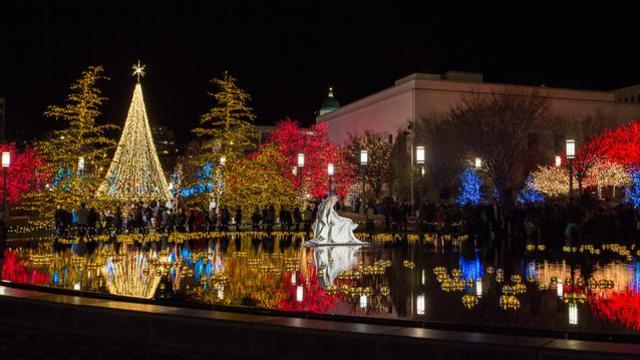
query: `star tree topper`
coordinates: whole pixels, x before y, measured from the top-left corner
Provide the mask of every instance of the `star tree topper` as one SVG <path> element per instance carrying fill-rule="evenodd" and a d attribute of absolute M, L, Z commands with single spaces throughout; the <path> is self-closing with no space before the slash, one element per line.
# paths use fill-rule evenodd
<path fill-rule="evenodd" d="M 142 63 L 138 60 L 137 64 L 134 64 L 132 67 L 133 71 L 132 76 L 136 76 L 137 77 L 137 81 L 139 82 L 141 77 L 144 77 L 145 73 L 145 71 L 144 71 L 146 66 L 141 64 Z"/>

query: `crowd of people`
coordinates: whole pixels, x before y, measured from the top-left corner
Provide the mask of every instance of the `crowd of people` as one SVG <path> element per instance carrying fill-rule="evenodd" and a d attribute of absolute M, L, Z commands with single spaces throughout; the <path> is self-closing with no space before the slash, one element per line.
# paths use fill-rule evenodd
<path fill-rule="evenodd" d="M 163 204 L 159 201 L 149 203 L 136 203 L 125 209 L 119 208 L 114 211 L 99 211 L 94 208 L 89 208 L 83 203 L 77 208 L 70 210 L 64 209 L 58 206 L 54 215 L 54 223 L 58 236 L 81 237 L 107 233 L 138 232 L 145 233 L 151 230 L 164 233 L 181 232 L 247 230 L 272 232 L 277 223 L 282 231 L 302 231 L 309 232 L 317 208 L 316 204 L 311 204 L 302 209 L 298 207 L 289 208 L 281 207 L 278 212 L 273 204 L 263 208 L 256 207 L 248 219 L 244 217 L 241 208 L 230 209 L 225 205 L 207 210 L 202 208 L 193 207 L 185 208 L 176 206 L 171 202 Z"/>
<path fill-rule="evenodd" d="M 581 244 L 598 244 L 615 241 L 622 243 L 636 242 L 640 236 L 640 213 L 628 203 L 616 203 L 585 197 L 568 201 L 550 201 L 534 204 L 502 204 L 486 202 L 476 206 L 460 206 L 450 201 L 434 201 L 422 202 L 415 210 L 407 201 L 399 202 L 389 197 L 379 202 L 368 202 L 363 219 L 357 219 L 364 222 L 364 231 L 396 233 L 411 231 L 439 235 L 466 235 L 480 246 L 494 246 L 505 241 L 522 241 L 535 246 L 573 246 Z M 124 210 L 100 212 L 81 203 L 77 209 L 69 210 L 58 208 L 55 214 L 55 225 L 59 236 L 89 236 L 93 234 L 109 232 L 147 232 L 151 230 L 168 233 L 177 232 L 248 230 L 272 232 L 276 226 L 282 231 L 304 231 L 309 233 L 316 214 L 318 201 L 302 208 L 294 207 L 277 209 L 274 205 L 254 209 L 250 216 L 244 216 L 240 208 L 230 209 L 224 205 L 210 209 L 177 207 L 169 203 L 135 203 Z M 359 204 L 350 209 L 338 204 L 338 209 L 357 212 Z"/>

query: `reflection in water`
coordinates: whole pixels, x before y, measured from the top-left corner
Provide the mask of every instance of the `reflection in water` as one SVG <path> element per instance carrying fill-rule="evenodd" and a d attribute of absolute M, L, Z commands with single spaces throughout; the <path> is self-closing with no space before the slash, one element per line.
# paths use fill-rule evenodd
<path fill-rule="evenodd" d="M 156 301 L 186 302 L 300 312 L 401 319 L 421 322 L 452 323 L 472 327 L 477 325 L 608 334 L 636 335 L 640 327 L 639 263 L 629 261 L 627 252 L 619 245 L 590 251 L 556 254 L 528 252 L 524 257 L 469 248 L 468 243 L 448 243 L 435 249 L 431 245 L 412 241 L 405 245 L 377 244 L 368 247 L 348 246 L 306 247 L 300 238 L 285 235 L 258 239 L 248 235 L 204 239 L 188 239 L 181 243 L 162 241 L 139 243 L 98 242 L 63 245 L 43 241 L 14 243 L 6 253 L 2 266 L 2 279 L 7 281 L 149 299 Z"/>
<path fill-rule="evenodd" d="M 342 272 L 351 268 L 357 265 L 357 261 L 355 255 L 360 246 L 350 246 L 345 245 L 341 246 L 324 246 L 316 247 L 314 251 L 315 264 L 323 286 L 329 286 L 333 285 L 335 280 Z"/>
<path fill-rule="evenodd" d="M 157 257 L 151 257 L 146 253 L 136 251 L 120 256 L 114 256 L 106 258 L 106 263 L 102 270 L 102 274 L 106 280 L 106 285 L 108 290 L 111 294 L 132 297 L 150 299 L 154 296 L 163 274 L 162 265 L 157 263 Z"/>

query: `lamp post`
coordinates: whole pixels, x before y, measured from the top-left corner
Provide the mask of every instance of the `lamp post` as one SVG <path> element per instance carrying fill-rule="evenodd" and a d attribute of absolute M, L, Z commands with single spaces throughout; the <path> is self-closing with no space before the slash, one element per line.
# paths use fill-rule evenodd
<path fill-rule="evenodd" d="M 476 157 L 474 161 L 474 166 L 476 170 L 480 170 L 482 166 L 482 159 L 480 157 Z"/>
<path fill-rule="evenodd" d="M 299 181 L 300 189 L 301 191 L 305 191 L 304 184 L 304 175 L 302 171 L 303 166 L 304 168 L 305 161 L 305 157 L 304 153 L 301 152 L 297 154 L 297 160 L 296 164 L 292 168 L 292 173 L 294 176 L 298 176 L 298 172 L 300 172 L 300 183 Z M 308 194 L 304 193 L 303 194 L 305 200 L 308 196 Z"/>
<path fill-rule="evenodd" d="M 555 166 L 556 168 L 560 168 L 562 163 L 561 156 L 557 155 L 555 157 Z"/>
<path fill-rule="evenodd" d="M 361 199 L 360 214 L 363 215 L 365 214 L 366 204 L 365 206 L 366 201 L 365 186 L 365 168 L 368 164 L 368 150 L 364 149 L 360 151 L 361 178 L 362 182 L 362 190 Z"/>
<path fill-rule="evenodd" d="M 221 166 L 225 166 L 226 162 L 226 158 L 225 156 L 221 156 L 219 160 L 220 167 Z"/>
<path fill-rule="evenodd" d="M 8 151 L 3 151 L 1 160 L 3 171 L 3 194 L 2 201 L 3 215 L 6 219 L 6 215 L 7 208 L 6 204 L 7 184 L 7 171 L 10 165 L 11 160 L 10 157 L 10 152 Z"/>
<path fill-rule="evenodd" d="M 417 172 L 418 171 L 420 181 L 418 185 L 417 204 L 416 210 L 419 211 L 421 203 L 422 178 L 424 174 L 425 154 L 425 147 L 421 145 L 416 147 L 416 163 L 418 166 Z"/>
<path fill-rule="evenodd" d="M 573 161 L 575 157 L 575 140 L 573 139 L 567 139 L 566 142 L 566 157 L 569 163 L 569 196 L 572 197 L 573 195 Z"/>
<path fill-rule="evenodd" d="M 328 193 L 330 197 L 332 194 L 332 180 L 334 173 L 334 165 L 333 163 L 329 163 L 327 167 L 327 172 L 329 180 L 329 184 Z"/>

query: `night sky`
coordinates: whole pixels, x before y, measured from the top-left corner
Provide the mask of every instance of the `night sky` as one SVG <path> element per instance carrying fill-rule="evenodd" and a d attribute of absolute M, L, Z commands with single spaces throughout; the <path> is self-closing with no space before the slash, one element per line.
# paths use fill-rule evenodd
<path fill-rule="evenodd" d="M 130 66 L 139 59 L 148 66 L 143 85 L 151 122 L 173 128 L 182 142 L 189 139 L 189 130 L 211 103 L 206 94 L 209 79 L 228 69 L 252 95 L 258 124 L 271 124 L 288 115 L 307 125 L 314 121 L 314 114 L 325 97 L 329 84 L 334 86 L 337 99 L 345 104 L 391 85 L 396 79 L 415 72 L 471 71 L 485 73 L 485 81 L 607 90 L 640 82 L 639 14 L 635 9 L 611 8 L 584 2 L 575 7 L 543 2 L 512 2 L 507 6 L 487 8 L 487 1 L 470 6 L 462 2 L 449 1 L 447 6 L 423 5 L 363 2 L 358 4 L 307 1 L 252 4 L 232 0 L 225 6 L 220 1 L 139 3 L 119 6 L 103 1 L 93 5 L 82 2 L 65 2 L 61 4 L 1 5 L 0 95 L 7 98 L 7 129 L 9 138 L 39 136 L 52 128 L 55 123 L 40 116 L 47 105 L 62 102 L 72 81 L 89 65 L 103 65 L 111 81 L 104 83 L 104 95 L 109 98 L 104 107 L 102 121 L 123 125 L 134 83 Z"/>

